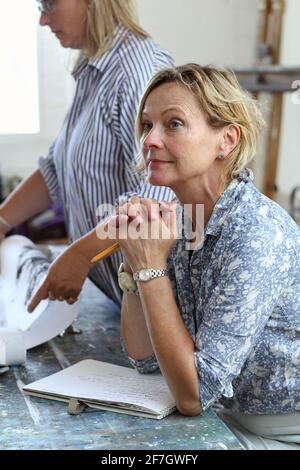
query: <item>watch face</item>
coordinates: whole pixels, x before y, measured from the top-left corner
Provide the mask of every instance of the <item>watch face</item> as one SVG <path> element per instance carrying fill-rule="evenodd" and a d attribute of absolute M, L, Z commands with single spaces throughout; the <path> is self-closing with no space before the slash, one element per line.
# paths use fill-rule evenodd
<path fill-rule="evenodd" d="M 144 281 L 149 281 L 151 278 L 151 270 L 149 269 L 141 269 L 139 273 L 139 278 L 140 280 L 146 282 Z"/>

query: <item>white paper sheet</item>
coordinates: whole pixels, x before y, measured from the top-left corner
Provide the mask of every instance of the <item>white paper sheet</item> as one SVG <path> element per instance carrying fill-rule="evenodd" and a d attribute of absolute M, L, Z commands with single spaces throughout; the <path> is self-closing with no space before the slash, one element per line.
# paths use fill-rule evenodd
<path fill-rule="evenodd" d="M 65 302 L 52 301 L 46 300 L 42 301 L 32 314 L 27 313 L 27 305 L 32 296 L 41 284 L 47 273 L 50 263 L 46 255 L 40 250 L 28 239 L 22 236 L 12 236 L 7 238 L 1 243 L 0 252 L 0 264 L 1 268 L 0 285 L 0 338 L 10 351 L 6 351 L 3 356 L 17 359 L 22 348 L 16 336 L 13 341 L 6 331 L 10 330 L 21 331 L 25 350 L 29 349 L 47 341 L 61 333 L 75 320 L 79 312 L 78 302 L 70 306 Z M 0 365 L 7 365 L 23 362 L 10 362 L 10 364 L 2 364 L 0 355 Z M 11 351 L 16 346 L 16 350 Z M 7 334 L 7 342 L 5 339 Z"/>

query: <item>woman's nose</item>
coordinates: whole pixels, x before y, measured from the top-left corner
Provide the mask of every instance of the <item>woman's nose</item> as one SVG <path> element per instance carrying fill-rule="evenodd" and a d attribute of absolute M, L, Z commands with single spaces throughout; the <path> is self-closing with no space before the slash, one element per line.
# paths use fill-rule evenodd
<path fill-rule="evenodd" d="M 45 26 L 49 24 L 49 15 L 45 12 L 41 12 L 40 16 L 39 23 L 41 26 Z"/>
<path fill-rule="evenodd" d="M 145 137 L 143 141 L 143 147 L 147 150 L 151 149 L 152 148 L 160 148 L 163 146 L 162 137 L 160 132 L 158 129 L 152 128 Z"/>

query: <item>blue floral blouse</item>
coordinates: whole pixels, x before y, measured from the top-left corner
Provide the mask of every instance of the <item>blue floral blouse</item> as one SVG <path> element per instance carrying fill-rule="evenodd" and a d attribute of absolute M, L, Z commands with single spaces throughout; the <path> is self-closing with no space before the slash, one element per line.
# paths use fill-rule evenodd
<path fill-rule="evenodd" d="M 195 362 L 199 377 L 199 387 L 202 410 L 206 409 L 219 400 L 238 411 L 251 414 L 268 414 L 300 411 L 300 229 L 283 209 L 260 193 L 252 183 L 253 177 L 251 170 L 245 169 L 228 187 L 217 202 L 205 231 L 203 244 L 191 252 L 186 249 L 186 242 L 184 238 L 178 240 L 171 253 L 169 260 L 170 275 L 177 304 L 187 329 L 195 342 Z M 156 358 L 153 356 L 140 361 L 130 361 L 142 373 L 150 372 L 158 368 Z"/>

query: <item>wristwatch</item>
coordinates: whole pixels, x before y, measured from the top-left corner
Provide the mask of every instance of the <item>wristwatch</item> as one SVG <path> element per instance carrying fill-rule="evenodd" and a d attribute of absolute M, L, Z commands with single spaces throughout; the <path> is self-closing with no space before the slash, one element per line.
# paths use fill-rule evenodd
<path fill-rule="evenodd" d="M 122 291 L 126 293 L 139 295 L 139 293 L 137 285 L 134 279 L 132 274 L 124 271 L 124 263 L 121 263 L 121 264 L 118 271 L 118 282 L 120 287 Z"/>
<path fill-rule="evenodd" d="M 147 282 L 151 280 L 160 277 L 166 276 L 170 275 L 168 269 L 159 269 L 147 268 L 143 268 L 133 273 L 133 280 L 137 282 Z"/>

